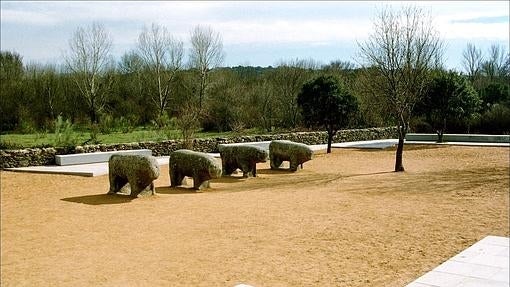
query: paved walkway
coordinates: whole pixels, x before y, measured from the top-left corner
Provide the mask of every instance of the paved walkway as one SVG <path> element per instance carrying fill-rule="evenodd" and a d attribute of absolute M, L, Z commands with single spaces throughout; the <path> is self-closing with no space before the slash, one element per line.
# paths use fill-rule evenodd
<path fill-rule="evenodd" d="M 412 282 L 406 287 L 466 287 L 470 286 L 475 287 L 509 287 L 510 241 L 508 237 L 488 236 L 473 245 Z"/>

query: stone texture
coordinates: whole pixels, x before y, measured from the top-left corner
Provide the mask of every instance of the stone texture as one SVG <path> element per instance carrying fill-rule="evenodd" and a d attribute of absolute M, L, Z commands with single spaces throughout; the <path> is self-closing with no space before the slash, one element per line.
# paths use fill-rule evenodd
<path fill-rule="evenodd" d="M 141 149 L 151 149 L 153 156 L 168 156 L 174 151 L 178 150 L 182 145 L 182 140 L 167 140 L 159 142 L 150 142 L 111 144 L 106 144 L 78 146 L 74 148 L 36 148 L 16 150 L 0 150 L 0 161 L 2 169 L 7 168 L 32 166 L 47 165 L 55 165 L 55 155 L 59 155 L 81 153 L 88 153 L 102 151 L 111 151 Z M 218 145 L 220 144 L 282 140 L 288 140 L 311 145 L 327 143 L 327 132 L 296 132 L 294 133 L 276 134 L 245 136 L 236 136 L 221 138 L 214 138 L 194 139 L 194 150 L 202 152 L 218 152 Z M 355 141 L 398 138 L 396 127 L 389 127 L 387 128 L 378 128 L 343 130 L 339 131 L 334 137 L 333 142 L 337 143 Z"/>
<path fill-rule="evenodd" d="M 220 145 L 219 150 L 222 162 L 222 171 L 223 175 L 231 175 L 235 170 L 239 168 L 243 171 L 243 177 L 247 177 L 251 175 L 256 178 L 256 163 L 262 162 L 266 162 L 268 154 L 265 150 L 261 148 L 256 146 L 244 145 Z"/>
<path fill-rule="evenodd" d="M 110 187 L 108 194 L 114 194 L 118 192 L 129 182 L 132 197 L 138 197 L 139 194 L 150 195 L 155 194 L 155 189 L 153 181 L 159 177 L 160 173 L 158 162 L 154 157 L 145 155 L 122 155 L 116 154 L 111 156 L 108 162 Z"/>
<path fill-rule="evenodd" d="M 298 143 L 286 140 L 275 140 L 270 143 L 269 148 L 269 153 L 270 163 L 271 169 L 279 169 L 283 161 L 290 161 L 290 171 L 297 171 L 298 167 L 307 161 L 312 160 L 313 152 L 306 144 Z"/>
<path fill-rule="evenodd" d="M 170 155 L 169 163 L 170 185 L 172 187 L 176 187 L 182 185 L 185 176 L 192 177 L 193 179 L 193 188 L 197 190 L 209 187 L 209 180 L 215 178 L 221 177 L 221 165 L 217 162 L 215 158 L 205 153 L 182 149 L 174 152 Z"/>

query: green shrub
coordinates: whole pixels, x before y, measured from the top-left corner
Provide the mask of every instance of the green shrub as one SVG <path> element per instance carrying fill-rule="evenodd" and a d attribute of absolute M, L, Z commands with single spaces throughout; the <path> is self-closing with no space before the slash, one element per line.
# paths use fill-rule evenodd
<path fill-rule="evenodd" d="M 55 120 L 55 125 L 54 142 L 55 146 L 72 146 L 76 145 L 77 141 L 77 140 L 73 131 L 73 126 L 70 121 L 69 119 L 63 120 L 62 116 L 58 115 L 56 122 Z"/>
<path fill-rule="evenodd" d="M 99 132 L 105 134 L 109 134 L 115 131 L 114 121 L 113 117 L 109 114 L 103 114 L 100 119 L 98 126 Z M 92 130 L 92 125 L 91 128 Z"/>
<path fill-rule="evenodd" d="M 23 145 L 16 143 L 15 142 L 2 139 L 0 139 L 0 150 L 20 149 L 24 148 Z"/>
<path fill-rule="evenodd" d="M 497 134 L 510 134 L 510 108 L 500 104 L 493 104 L 491 108 L 482 115 L 480 119 L 479 128 L 480 132 L 486 133 Z"/>

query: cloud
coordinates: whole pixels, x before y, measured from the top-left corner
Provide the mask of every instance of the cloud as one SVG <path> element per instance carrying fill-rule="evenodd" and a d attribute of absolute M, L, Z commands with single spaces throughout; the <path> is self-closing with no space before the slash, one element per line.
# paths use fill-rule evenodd
<path fill-rule="evenodd" d="M 57 18 L 47 14 L 38 12 L 29 11 L 25 11 L 6 9 L 1 9 L 1 19 L 2 23 L 24 24 L 39 25 L 44 25 L 44 26 L 57 24 L 58 22 Z"/>
<path fill-rule="evenodd" d="M 497 16 L 481 17 L 465 19 L 453 20 L 450 22 L 455 23 L 472 23 L 489 24 L 500 23 L 504 23 L 508 24 L 509 22 L 509 16 L 507 15 L 505 16 Z"/>
<path fill-rule="evenodd" d="M 172 34 L 188 44 L 191 29 L 196 25 L 208 25 L 221 34 L 225 47 L 235 47 L 249 62 L 258 63 L 250 56 L 257 53 L 269 63 L 273 57 L 282 58 L 293 51 L 319 58 L 337 53 L 350 54 L 356 49 L 356 41 L 364 41 L 372 31 L 372 20 L 379 8 L 385 5 L 397 8 L 411 4 L 419 6 L 430 12 L 433 18 L 433 24 L 444 40 L 459 39 L 465 40 L 480 39 L 508 42 L 508 15 L 504 16 L 504 11 L 508 11 L 508 1 L 492 2 L 471 1 L 453 2 L 387 2 L 383 3 L 363 1 L 359 2 L 335 1 L 328 2 L 242 1 L 179 2 L 175 1 L 105 2 L 98 1 L 64 2 L 53 1 L 41 2 L 18 2 L 1 0 L 1 35 L 2 47 L 21 51 L 26 58 L 37 59 L 39 54 L 47 58 L 51 58 L 51 53 L 60 54 L 54 47 L 66 48 L 73 31 L 79 26 L 86 26 L 94 22 L 101 22 L 112 35 L 117 55 L 134 47 L 143 26 L 154 22 L 165 26 Z M 241 56 L 236 57 L 232 51 L 226 58 L 233 57 L 237 63 L 245 61 Z M 344 51 L 342 47 L 351 47 Z"/>

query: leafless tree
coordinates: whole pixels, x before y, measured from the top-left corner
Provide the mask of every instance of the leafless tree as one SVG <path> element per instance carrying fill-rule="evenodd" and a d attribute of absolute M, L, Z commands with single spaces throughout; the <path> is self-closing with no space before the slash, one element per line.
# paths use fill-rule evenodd
<path fill-rule="evenodd" d="M 153 23 L 150 28 L 145 27 L 139 36 L 138 43 L 138 49 L 142 60 L 147 70 L 151 73 L 151 78 L 155 91 L 151 92 L 153 101 L 157 108 L 159 116 L 162 116 L 167 108 L 171 94 L 172 83 L 177 73 L 182 67 L 182 61 L 184 56 L 183 43 L 173 38 L 165 27 Z"/>
<path fill-rule="evenodd" d="M 110 55 L 112 44 L 112 39 L 109 34 L 101 24 L 94 23 L 90 26 L 85 28 L 81 27 L 78 28 L 69 42 L 69 52 L 64 56 L 65 60 L 66 66 L 71 73 L 72 77 L 80 92 L 86 101 L 92 123 L 98 123 L 98 113 L 104 109 L 110 88 L 112 84 L 112 78 L 109 73 L 112 68 L 112 60 Z"/>
<path fill-rule="evenodd" d="M 370 73 L 370 77 L 367 77 L 366 86 L 380 102 L 386 105 L 388 110 L 398 123 L 398 132 L 399 140 L 396 154 L 395 171 L 405 171 L 402 161 L 404 141 L 409 125 L 410 120 L 415 103 L 419 101 L 430 78 L 430 71 L 437 63 L 437 55 L 442 51 L 442 45 L 437 33 L 432 24 L 431 18 L 418 7 L 406 7 L 394 12 L 388 8 L 380 10 L 374 22 L 374 30 L 367 41 L 359 44 L 361 59 L 366 71 Z"/>
<path fill-rule="evenodd" d="M 482 67 L 483 62 L 483 58 L 481 50 L 477 48 L 474 44 L 468 43 L 465 50 L 463 52 L 463 59 L 462 64 L 468 76 L 472 83 L 476 81 L 480 74 Z"/>
<path fill-rule="evenodd" d="M 275 104 L 279 106 L 280 118 L 283 125 L 289 128 L 294 128 L 300 123 L 300 114 L 297 102 L 297 96 L 304 84 L 313 77 L 314 71 L 320 67 L 319 64 L 311 59 L 293 59 L 295 60 L 281 61 L 271 75 L 272 90 L 275 95 L 273 95 L 275 102 Z"/>
<path fill-rule="evenodd" d="M 493 81 L 496 78 L 505 75 L 505 50 L 500 45 L 492 44 L 489 50 L 489 54 L 487 60 L 483 62 L 482 69 L 484 74 L 488 77 L 489 81 Z"/>
<path fill-rule="evenodd" d="M 208 80 L 209 71 L 214 68 L 219 66 L 223 63 L 224 57 L 222 38 L 220 34 L 212 30 L 210 27 L 196 26 L 191 33 L 191 37 L 190 42 L 191 42 L 190 55 L 190 66 L 198 71 L 199 77 L 199 86 L 197 90 L 199 107 L 201 110 L 206 94 L 207 87 L 209 83 Z"/>

